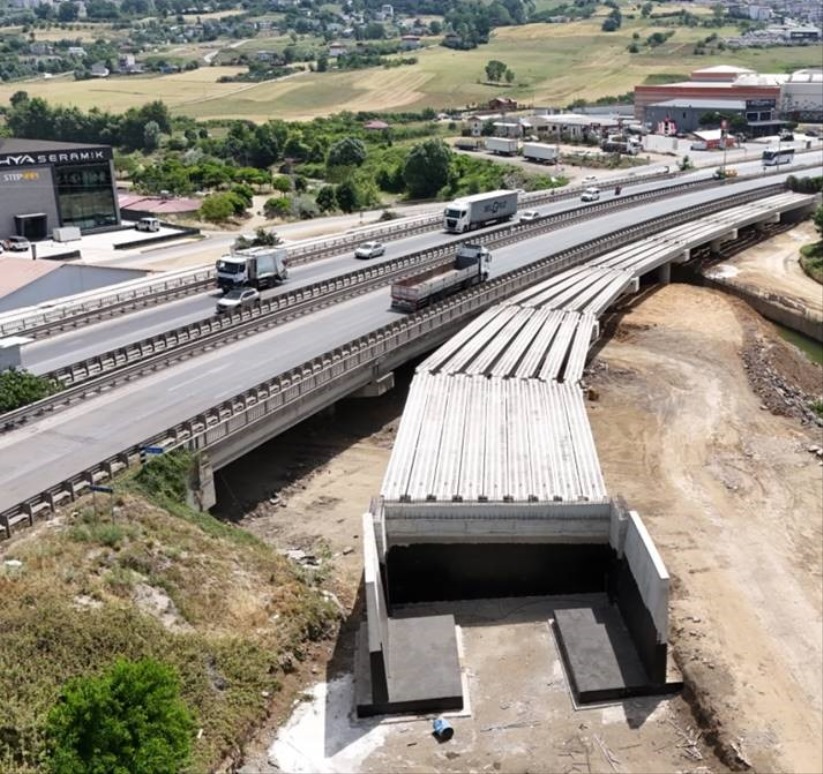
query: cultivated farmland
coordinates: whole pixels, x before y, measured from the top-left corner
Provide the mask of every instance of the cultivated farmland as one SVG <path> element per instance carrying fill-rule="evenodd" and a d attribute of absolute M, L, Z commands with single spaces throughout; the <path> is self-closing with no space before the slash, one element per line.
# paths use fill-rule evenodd
<path fill-rule="evenodd" d="M 239 73 L 239 68 L 215 66 L 173 75 L 119 78 L 75 82 L 68 76 L 57 79 L 22 82 L 0 85 L 0 99 L 6 100 L 19 88 L 56 103 L 121 111 L 154 99 L 163 99 L 174 112 L 202 119 L 237 117 L 261 121 L 273 118 L 303 120 L 344 110 L 359 111 L 419 110 L 424 107 L 440 108 L 485 102 L 494 95 L 504 93 L 525 103 L 563 105 L 580 98 L 589 100 L 624 93 L 651 76 L 674 73 L 686 76 L 695 69 L 721 63 L 747 66 L 762 72 L 784 72 L 796 68 L 819 65 L 819 46 L 717 52 L 706 56 L 693 55 L 694 44 L 714 31 L 720 38 L 736 33 L 732 27 L 715 29 L 655 26 L 647 20 L 625 18 L 621 30 L 608 34 L 600 32 L 600 17 L 568 24 L 535 24 L 497 29 L 490 43 L 470 51 L 456 51 L 435 45 L 414 53 L 419 63 L 411 66 L 322 73 L 303 72 L 275 81 L 260 83 L 216 83 L 221 76 Z M 483 84 L 485 63 L 494 58 L 503 61 L 516 73 L 514 84 L 502 88 Z M 627 52 L 636 31 L 641 43 L 653 32 L 675 29 L 675 35 L 657 48 L 643 47 L 638 55 Z M 260 39 L 236 46 L 238 51 L 260 49 Z"/>

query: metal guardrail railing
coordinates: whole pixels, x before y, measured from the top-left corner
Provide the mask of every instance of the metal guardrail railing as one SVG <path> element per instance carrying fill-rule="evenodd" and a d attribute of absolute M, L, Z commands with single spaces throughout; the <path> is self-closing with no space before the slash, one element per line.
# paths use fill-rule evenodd
<path fill-rule="evenodd" d="M 215 281 L 214 265 L 203 265 L 197 267 L 164 273 L 161 277 L 146 277 L 117 285 L 114 290 L 110 288 L 79 294 L 54 304 L 43 304 L 32 308 L 0 314 L 0 338 L 15 335 L 27 335 L 35 338 L 79 326 L 120 313 L 172 300 L 208 287 Z M 401 234 L 410 236 L 429 230 L 441 221 L 440 213 L 376 226 L 350 234 L 287 248 L 290 265 L 300 265 L 334 255 L 341 250 L 358 244 L 371 238 L 383 238 Z M 533 205 L 576 198 L 586 186 L 582 185 L 524 193 L 520 203 Z M 688 173 L 675 170 L 654 175 L 628 176 L 608 180 L 608 186 L 639 184 L 649 183 L 658 178 L 667 179 Z M 740 180 L 761 176 L 755 174 L 736 178 Z M 794 165 L 792 172 L 809 167 Z M 775 169 L 773 175 L 786 171 Z"/>
<path fill-rule="evenodd" d="M 213 316 L 116 348 L 42 375 L 66 386 L 61 392 L 19 409 L 0 415 L 0 431 L 6 431 L 44 414 L 88 398 L 100 391 L 185 357 L 190 357 L 275 325 L 432 267 L 454 254 L 454 245 L 450 244 L 411 254 L 334 277 L 263 300 L 258 307 L 230 316 Z M 477 236 L 476 240 L 488 246 L 501 246 L 550 231 L 560 224 L 588 218 L 603 212 L 627 207 L 640 201 L 665 198 L 673 193 L 703 187 L 705 183 L 693 182 L 593 204 L 589 207 L 546 216 L 526 223 L 517 223 Z M 116 376 L 105 376 L 116 371 Z"/>
<path fill-rule="evenodd" d="M 783 186 L 774 185 L 688 208 L 671 215 L 625 229 L 564 251 L 473 288 L 413 315 L 408 316 L 314 358 L 284 373 L 279 374 L 106 459 L 0 513 L 0 524 L 8 536 L 15 525 L 26 520 L 32 524 L 35 515 L 46 508 L 52 510 L 65 500 L 72 500 L 85 489 L 139 460 L 141 449 L 148 446 L 159 446 L 169 450 L 183 445 L 197 452 L 292 405 L 318 390 L 328 390 L 358 370 L 371 368 L 400 348 L 420 337 L 462 321 L 502 299 L 557 272 L 578 264 L 607 250 L 693 219 L 781 191 Z"/>

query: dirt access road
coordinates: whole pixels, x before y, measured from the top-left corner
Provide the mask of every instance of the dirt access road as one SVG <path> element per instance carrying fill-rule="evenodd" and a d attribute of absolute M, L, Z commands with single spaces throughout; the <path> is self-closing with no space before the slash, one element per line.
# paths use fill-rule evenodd
<path fill-rule="evenodd" d="M 812 221 L 805 221 L 796 227 L 750 248 L 707 270 L 707 276 L 724 278 L 740 285 L 778 294 L 805 307 L 817 318 L 823 320 L 823 288 L 807 276 L 799 264 L 799 247 L 817 240 L 817 233 Z"/>
<path fill-rule="evenodd" d="M 601 399 L 590 405 L 589 415 L 609 492 L 622 494 L 643 517 L 674 579 L 671 603 L 672 640 L 682 669 L 696 686 L 728 745 L 737 744 L 740 755 L 760 771 L 823 771 L 823 630 L 821 626 L 821 572 L 823 568 L 823 473 L 818 456 L 807 449 L 821 442 L 821 432 L 761 409 L 763 399 L 751 390 L 741 354 L 759 342 L 787 379 L 809 392 L 823 392 L 821 372 L 776 336 L 742 303 L 714 291 L 673 284 L 652 294 L 621 320 L 616 334 L 599 355 L 592 382 Z"/>
<path fill-rule="evenodd" d="M 644 298 L 618 320 L 616 332 L 597 355 L 588 382 L 600 396 L 589 404 L 589 414 L 609 492 L 622 495 L 644 518 L 672 574 L 671 644 L 696 694 L 702 716 L 728 765 L 744 769 L 747 761 L 759 771 L 823 771 L 821 578 L 823 574 L 823 467 L 808 446 L 821 443 L 821 430 L 763 410 L 764 398 L 750 387 L 750 373 L 770 367 L 808 394 L 823 392 L 822 374 L 741 302 L 715 291 L 673 284 Z M 651 708 L 642 705 L 573 712 L 562 690 L 538 706 L 530 693 L 511 711 L 510 687 L 527 685 L 529 674 L 552 683 L 554 667 L 544 657 L 552 645 L 539 619 L 510 621 L 500 612 L 501 627 L 476 626 L 465 617 L 464 654 L 473 680 L 473 719 L 457 718 L 456 746 L 433 748 L 421 724 L 355 727 L 348 723 L 344 669 L 351 665 L 350 646 L 342 636 L 326 670 L 314 664 L 304 683 L 318 700 L 303 702 L 275 748 L 285 771 L 454 770 L 613 770 L 595 736 L 619 759 L 618 771 L 720 770 L 725 767 L 700 746 L 704 760 L 687 759 L 682 733 L 693 722 L 681 698 Z M 348 610 L 354 606 L 360 571 L 360 514 L 379 487 L 406 392 L 402 379 L 395 392 L 369 403 L 342 403 L 335 418 L 318 419 L 287 434 L 219 475 L 218 483 L 227 516 L 248 513 L 244 525 L 266 539 L 333 557 L 335 589 Z M 274 772 L 268 750 L 290 709 L 282 703 L 248 751 L 244 772 Z M 550 725 L 506 729 L 495 735 L 482 729 L 535 719 L 536 712 L 552 719 Z M 538 672 L 534 655 L 543 652 Z M 521 662 L 513 654 L 528 651 Z"/>

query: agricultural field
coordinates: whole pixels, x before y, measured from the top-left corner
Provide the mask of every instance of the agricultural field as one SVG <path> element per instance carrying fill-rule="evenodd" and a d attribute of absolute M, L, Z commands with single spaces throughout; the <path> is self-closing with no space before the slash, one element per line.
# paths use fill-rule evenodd
<path fill-rule="evenodd" d="M 819 65 L 820 47 L 782 48 L 717 52 L 703 57 L 692 54 L 695 44 L 714 32 L 721 38 L 737 31 L 732 27 L 713 29 L 657 26 L 639 17 L 628 19 L 632 9 L 627 8 L 622 28 L 615 33 L 602 33 L 600 16 L 568 24 L 536 24 L 496 29 L 489 44 L 470 51 L 457 51 L 434 45 L 415 52 L 418 64 L 396 68 L 319 73 L 306 72 L 263 83 L 216 83 L 221 76 L 239 73 L 239 68 L 215 66 L 179 74 L 76 82 L 69 77 L 0 85 L 0 100 L 5 100 L 20 88 L 55 103 L 120 111 L 153 99 L 163 99 L 173 112 L 203 119 L 238 117 L 261 121 L 274 117 L 290 120 L 305 120 L 343 110 L 360 111 L 418 110 L 424 107 L 441 108 L 485 103 L 492 96 L 504 93 L 528 104 L 565 105 L 577 99 L 589 100 L 630 92 L 634 86 L 668 73 L 686 76 L 694 69 L 722 63 L 751 67 L 762 72 L 784 72 L 796 68 Z M 485 64 L 492 59 L 503 60 L 516 75 L 513 85 L 502 87 L 483 84 Z M 627 50 L 637 32 L 640 43 L 653 33 L 674 29 L 676 33 L 662 45 L 631 54 Z M 247 52 L 276 47 L 277 38 L 271 37 L 242 43 L 236 47 Z M 217 50 L 211 45 L 202 52 Z"/>

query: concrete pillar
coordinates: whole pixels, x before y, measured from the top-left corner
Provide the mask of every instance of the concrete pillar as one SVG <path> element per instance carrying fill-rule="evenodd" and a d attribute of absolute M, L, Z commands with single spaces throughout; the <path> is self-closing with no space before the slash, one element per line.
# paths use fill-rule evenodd
<path fill-rule="evenodd" d="M 383 704 L 388 702 L 388 670 L 389 658 L 388 609 L 379 562 L 373 516 L 369 511 L 362 516 L 362 527 L 364 558 L 364 583 L 366 603 L 369 661 L 372 694 L 371 699 L 374 704 Z"/>
<path fill-rule="evenodd" d="M 358 398 L 367 398 L 380 397 L 394 387 L 394 371 L 377 378 L 353 393 L 351 397 Z"/>
<path fill-rule="evenodd" d="M 671 282 L 671 264 L 667 262 L 662 265 L 658 268 L 658 282 L 661 284 L 666 285 Z"/>
<path fill-rule="evenodd" d="M 189 506 L 202 511 L 207 511 L 216 504 L 216 492 L 214 483 L 213 470 L 208 456 L 204 453 L 199 453 L 195 459 L 194 468 L 191 472 L 189 480 L 189 487 L 187 502 Z"/>

